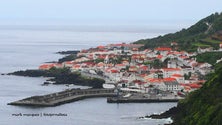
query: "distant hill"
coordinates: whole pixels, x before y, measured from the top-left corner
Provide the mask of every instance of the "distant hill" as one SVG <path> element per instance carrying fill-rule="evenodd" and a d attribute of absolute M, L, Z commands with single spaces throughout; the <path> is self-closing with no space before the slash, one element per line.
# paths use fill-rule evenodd
<path fill-rule="evenodd" d="M 153 38 L 149 39 L 144 39 L 136 41 L 135 43 L 145 44 L 144 48 L 142 49 L 150 48 L 154 48 L 160 46 L 170 46 L 170 43 L 173 42 L 177 42 L 178 44 L 178 50 L 194 51 L 199 47 L 210 47 L 210 46 L 216 49 L 220 48 L 218 47 L 219 44 L 222 40 L 222 13 L 215 13 L 201 20 L 195 24 L 190 27 L 186 29 L 182 29 L 182 30 L 175 33 L 166 34 L 166 35 Z"/>
<path fill-rule="evenodd" d="M 173 117 L 174 121 L 173 125 L 222 125 L 222 74 L 222 62 L 216 65 L 216 72 L 208 76 L 208 80 L 201 89 L 197 90 L 192 93 L 185 99 L 179 102 L 177 107 L 180 111 L 174 116 Z"/>

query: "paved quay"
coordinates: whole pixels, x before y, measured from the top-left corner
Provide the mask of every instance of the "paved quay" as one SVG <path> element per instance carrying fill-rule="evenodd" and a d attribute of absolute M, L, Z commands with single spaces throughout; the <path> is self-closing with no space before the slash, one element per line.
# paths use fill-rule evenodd
<path fill-rule="evenodd" d="M 177 102 L 182 99 L 183 99 L 182 97 L 174 96 L 144 96 L 144 94 L 135 94 L 133 95 L 132 95 L 128 97 L 118 96 L 120 97 L 108 97 L 107 100 L 108 103 L 152 103 L 159 102 L 157 103 L 166 102 Z"/>
<path fill-rule="evenodd" d="M 20 100 L 13 102 L 7 104 L 10 105 L 14 105 L 27 106 L 31 106 L 48 107 L 55 106 L 67 103 L 76 101 L 87 98 L 100 97 L 113 97 L 117 94 L 114 93 L 114 89 L 69 89 L 71 90 L 67 90 L 55 93 L 39 96 L 34 96 L 30 97 Z"/>

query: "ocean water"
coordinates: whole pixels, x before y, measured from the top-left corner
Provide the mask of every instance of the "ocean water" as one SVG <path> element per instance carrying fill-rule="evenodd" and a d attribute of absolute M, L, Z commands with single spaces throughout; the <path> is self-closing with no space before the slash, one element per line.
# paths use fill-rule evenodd
<path fill-rule="evenodd" d="M 166 121 L 164 120 L 138 119 L 138 117 L 148 115 L 154 113 L 161 113 L 176 105 L 176 103 L 139 103 L 117 104 L 110 104 L 106 103 L 106 98 L 97 98 L 87 99 L 55 107 L 38 108 L 19 106 L 13 106 L 7 105 L 7 103 L 27 97 L 35 95 L 40 95 L 53 92 L 61 91 L 68 88 L 64 85 L 60 85 L 40 86 L 47 79 L 42 77 L 36 78 L 0 75 L 0 125 L 29 125 L 30 123 L 33 125 L 57 125 L 61 124 L 66 125 L 130 125 L 153 125 L 162 124 Z M 36 69 L 41 63 L 58 60 L 63 55 L 54 54 L 59 51 L 70 50 L 77 50 L 86 49 L 91 47 L 95 47 L 99 45 L 104 45 L 112 43 L 132 42 L 140 39 L 152 37 L 164 34 L 162 31 L 158 32 L 157 31 L 153 32 L 151 31 L 147 32 L 108 31 L 93 31 L 93 29 L 75 30 L 58 29 L 50 30 L 44 27 L 38 28 L 9 28 L 0 29 L 0 73 L 7 73 L 19 70 L 32 69 Z M 46 113 L 51 114 L 64 114 L 67 116 L 15 116 L 15 114 L 21 114 L 42 114 Z M 82 86 L 73 86 L 77 88 Z"/>

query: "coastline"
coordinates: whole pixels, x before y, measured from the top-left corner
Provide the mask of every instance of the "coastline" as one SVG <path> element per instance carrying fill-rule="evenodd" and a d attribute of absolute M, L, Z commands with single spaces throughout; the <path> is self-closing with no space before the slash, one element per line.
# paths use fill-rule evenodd
<path fill-rule="evenodd" d="M 9 111 L 14 113 L 18 113 L 15 111 L 19 111 L 22 113 L 28 112 L 35 113 L 42 112 L 48 113 L 52 112 L 52 108 L 38 108 L 38 111 L 28 107 L 12 106 L 6 104 L 11 101 L 28 97 L 32 95 L 38 95 L 56 92 L 70 88 L 65 85 L 55 85 L 41 86 L 41 83 L 43 83 L 45 78 L 35 78 L 7 76 L 2 76 L 3 78 L 1 80 L 4 86 L 3 87 L 4 91 L 0 92 L 4 100 L 1 101 L 1 105 L 4 110 L 3 111 L 1 117 L 3 120 L 8 118 L 11 114 L 7 112 Z M 53 112 L 59 113 L 59 112 L 68 114 L 68 117 L 61 118 L 70 122 L 70 117 L 75 117 L 81 120 L 81 116 L 87 116 L 89 111 L 98 115 L 94 116 L 91 116 L 93 121 L 99 117 L 101 118 L 108 112 L 110 112 L 110 116 L 112 120 L 104 118 L 106 121 L 111 123 L 116 124 L 123 122 L 121 117 L 127 114 L 128 115 L 140 116 L 141 114 L 135 112 L 140 110 L 144 114 L 151 111 L 149 109 L 151 107 L 144 104 L 125 104 L 120 106 L 122 107 L 117 109 L 116 104 L 107 104 L 105 98 L 96 98 L 94 99 L 88 99 L 77 102 L 71 103 L 57 107 L 53 108 Z M 3 73 L 11 72 L 13 71 L 17 71 L 21 69 L 32 69 L 39 66 L 39 64 L 46 62 L 49 60 L 57 60 L 61 55 L 55 53 L 55 47 L 58 47 L 63 50 L 69 50 L 76 46 L 74 45 L 68 48 L 59 46 L 52 47 L 52 49 L 47 45 L 52 45 L 51 43 L 47 43 L 36 47 L 38 52 L 42 47 L 41 53 L 35 53 L 29 52 L 30 48 L 29 45 L 32 45 L 32 43 L 28 43 L 28 45 L 22 46 L 24 51 L 18 50 L 20 51 L 12 50 L 8 49 L 4 54 L 10 51 L 10 55 L 6 55 L 6 57 L 10 57 L 10 61 L 7 65 L 3 65 L 4 67 L 6 70 L 2 70 Z M 161 111 L 167 109 L 176 103 L 171 103 L 161 107 Z M 24 124 L 30 121 L 24 120 L 27 118 L 20 118 L 19 123 Z M 98 105 L 102 107 L 105 110 L 97 112 L 97 109 Z M 152 108 L 151 112 L 160 112 L 159 108 L 154 109 Z M 55 120 L 52 121 L 53 118 L 48 119 L 49 124 L 53 124 Z M 159 104 L 149 104 L 153 107 L 159 107 Z M 6 121 L 7 125 L 8 124 L 14 125 L 14 122 Z M 70 107 L 74 110 L 70 112 L 66 110 L 70 108 Z M 35 51 L 34 46 L 31 46 L 31 51 Z M 15 68 L 6 69 L 6 68 L 11 67 L 15 67 L 13 66 L 18 66 Z M 84 122 L 77 120 L 75 121 L 85 124 Z M 39 123 L 38 121 L 34 121 L 33 124 Z M 17 63 L 17 55 L 20 58 Z M 34 55 L 39 55 L 38 57 L 34 57 Z M 124 109 L 130 110 L 126 112 Z M 120 113 L 120 117 L 116 115 Z M 19 55 L 23 55 L 25 52 L 24 57 Z M 147 112 L 143 109 L 148 109 Z M 13 118 L 16 121 L 18 118 Z M 96 41 L 102 41 L 100 39 Z M 98 45 L 102 44 L 98 42 Z M 29 53 L 27 57 L 26 53 Z M 6 80 L 10 78 L 12 80 Z M 133 107 L 137 107 L 132 110 Z M 12 53 L 15 51 L 16 54 Z M 8 61 L 3 61 L 6 63 Z M 96 122 L 101 122 L 100 120 Z M 4 92 L 7 90 L 7 93 Z"/>

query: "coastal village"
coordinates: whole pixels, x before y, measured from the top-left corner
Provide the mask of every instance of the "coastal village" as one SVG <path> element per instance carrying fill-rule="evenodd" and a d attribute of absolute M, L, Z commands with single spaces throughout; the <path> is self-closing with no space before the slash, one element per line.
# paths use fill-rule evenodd
<path fill-rule="evenodd" d="M 117 88 L 122 91 L 131 92 L 142 93 L 150 95 L 158 95 L 162 96 L 170 94 L 174 96 L 183 97 L 188 93 L 200 88 L 205 83 L 204 76 L 209 73 L 213 71 L 212 65 L 208 63 L 203 63 L 197 62 L 195 56 L 198 54 L 213 51 L 222 51 L 222 43 L 219 44 L 219 50 L 214 50 L 211 48 L 198 48 L 197 52 L 191 53 L 184 51 L 179 51 L 176 49 L 178 44 L 177 42 L 171 42 L 170 47 L 158 47 L 154 49 L 150 49 L 140 50 L 143 44 L 128 44 L 124 43 L 118 44 L 112 44 L 105 46 L 99 46 L 95 48 L 91 48 L 86 50 L 82 50 L 77 54 L 77 58 L 74 60 L 61 63 L 51 63 L 43 64 L 38 68 L 41 70 L 48 70 L 53 67 L 58 68 L 69 67 L 72 72 L 79 72 L 83 75 L 90 77 L 96 77 L 101 78 L 105 80 L 103 87 L 106 88 Z M 221 59 L 216 62 L 222 61 Z"/>

